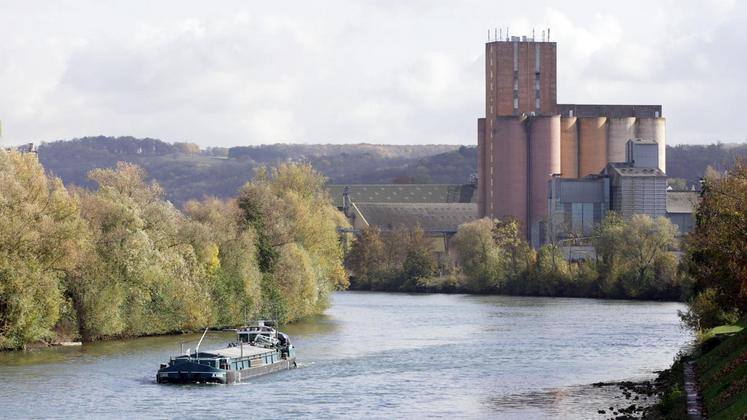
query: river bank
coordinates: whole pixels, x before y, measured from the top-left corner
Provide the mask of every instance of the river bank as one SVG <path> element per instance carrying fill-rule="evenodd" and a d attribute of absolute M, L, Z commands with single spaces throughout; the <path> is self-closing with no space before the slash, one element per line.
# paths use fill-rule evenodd
<path fill-rule="evenodd" d="M 465 294 L 469 295 L 531 297 L 556 298 L 571 298 L 667 302 L 684 302 L 684 297 L 679 287 L 665 293 L 652 295 L 630 295 L 619 289 L 604 290 L 598 287 L 547 287 L 529 282 L 521 287 L 517 286 L 524 280 L 516 280 L 508 282 L 504 287 L 498 288 L 493 287 L 476 290 L 470 286 L 463 276 L 443 276 L 422 278 L 408 282 L 379 282 L 374 285 L 358 283 L 353 277 L 347 290 L 359 292 L 412 293 L 419 294 Z"/>

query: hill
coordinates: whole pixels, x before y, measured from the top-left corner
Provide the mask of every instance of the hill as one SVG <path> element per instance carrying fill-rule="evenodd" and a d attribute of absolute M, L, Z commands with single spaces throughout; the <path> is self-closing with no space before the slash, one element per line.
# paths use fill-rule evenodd
<path fill-rule="evenodd" d="M 198 145 L 187 143 L 169 143 L 150 138 L 110 137 L 98 136 L 42 144 L 39 148 L 39 157 L 46 170 L 62 178 L 65 183 L 88 187 L 92 186 L 86 175 L 89 169 L 114 166 L 118 161 L 132 162 L 141 166 L 164 188 L 167 198 L 179 206 L 191 198 L 201 198 L 208 195 L 220 197 L 234 196 L 238 188 L 249 180 L 255 167 L 282 162 L 307 162 L 335 183 L 467 183 L 476 172 L 477 155 L 475 146 L 435 145 L 387 145 L 357 144 L 335 145 L 282 144 L 200 149 Z M 736 158 L 747 158 L 747 144 L 730 145 L 714 144 L 710 145 L 681 145 L 667 148 L 667 172 L 670 177 L 685 179 L 688 186 L 697 185 L 707 166 L 723 171 Z"/>
<path fill-rule="evenodd" d="M 60 177 L 65 183 L 86 187 L 94 187 L 86 174 L 93 168 L 112 167 L 119 161 L 135 163 L 146 170 L 150 179 L 156 180 L 164 189 L 167 199 L 179 205 L 192 198 L 201 198 L 205 196 L 230 197 L 235 195 L 239 187 L 249 180 L 255 167 L 283 162 L 307 162 L 335 183 L 420 183 L 443 182 L 466 183 L 474 171 L 476 157 L 474 148 L 445 145 L 406 146 L 361 144 L 327 145 L 285 144 L 200 149 L 198 145 L 187 143 L 167 143 L 157 139 L 125 137 L 109 137 L 99 136 L 41 144 L 38 149 L 40 161 L 47 171 Z"/>

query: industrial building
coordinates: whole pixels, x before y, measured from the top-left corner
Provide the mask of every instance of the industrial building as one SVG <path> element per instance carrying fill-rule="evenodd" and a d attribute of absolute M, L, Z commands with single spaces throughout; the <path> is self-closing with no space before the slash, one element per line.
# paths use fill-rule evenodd
<path fill-rule="evenodd" d="M 486 100 L 485 118 L 478 119 L 478 181 L 477 200 L 479 217 L 512 218 L 520 222 L 532 244 L 536 245 L 542 242 L 548 221 L 548 183 L 554 175 L 564 178 L 579 178 L 600 173 L 611 162 L 626 162 L 626 141 L 635 138 L 648 140 L 658 148 L 657 168 L 664 174 L 665 168 L 665 122 L 660 105 L 582 105 L 557 103 L 557 78 L 556 69 L 557 47 L 543 31 L 542 40 L 524 37 L 508 37 L 489 41 L 485 48 Z"/>
<path fill-rule="evenodd" d="M 423 230 L 438 261 L 444 260 L 449 253 L 451 240 L 458 230 L 459 225 L 475 220 L 477 215 L 477 206 L 475 202 L 475 184 L 361 184 L 341 185 L 326 185 L 327 190 L 334 205 L 345 214 L 352 227 L 353 232 L 357 232 L 366 227 L 377 226 L 384 235 L 401 228 L 412 228 L 419 225 Z"/>
<path fill-rule="evenodd" d="M 546 226 L 548 232 L 542 231 L 543 236 L 554 243 L 570 240 L 584 239 L 591 236 L 594 226 L 602 221 L 608 211 L 614 211 L 627 220 L 636 214 L 644 214 L 653 218 L 668 217 L 678 228 L 681 235 L 693 229 L 692 216 L 697 203 L 698 192 L 689 191 L 667 191 L 666 175 L 658 167 L 658 145 L 654 142 L 638 139 L 632 139 L 626 142 L 626 159 L 622 162 L 610 162 L 599 174 L 591 175 L 581 178 L 564 178 L 558 174 L 554 175 L 549 182 L 548 193 L 548 206 L 550 212 Z"/>

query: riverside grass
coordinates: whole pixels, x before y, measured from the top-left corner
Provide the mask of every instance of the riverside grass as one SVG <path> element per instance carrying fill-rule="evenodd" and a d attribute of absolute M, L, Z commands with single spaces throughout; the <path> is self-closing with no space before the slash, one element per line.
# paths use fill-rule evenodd
<path fill-rule="evenodd" d="M 747 332 L 743 329 L 724 339 L 720 344 L 696 359 L 697 370 L 705 406 L 709 419 L 729 419 L 740 418 L 747 413 Z M 723 332 L 728 328 L 721 328 Z"/>

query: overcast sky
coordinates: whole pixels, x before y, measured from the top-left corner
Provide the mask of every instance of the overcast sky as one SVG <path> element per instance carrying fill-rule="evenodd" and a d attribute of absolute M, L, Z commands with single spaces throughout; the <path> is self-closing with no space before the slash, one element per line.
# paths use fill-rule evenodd
<path fill-rule="evenodd" d="M 63 139 L 93 135 L 126 135 L 195 142 L 203 146 L 224 146 L 289 142 L 307 143 L 476 144 L 476 118 L 484 114 L 484 48 L 488 28 L 508 27 L 514 36 L 549 27 L 558 47 L 558 101 L 562 103 L 661 104 L 667 121 L 667 143 L 743 142 L 747 136 L 747 119 L 744 114 L 747 50 L 747 1 L 536 1 L 532 2 L 403 0 L 380 1 L 137 1 L 0 1 L 0 118 L 3 128 L 2 144 Z"/>

